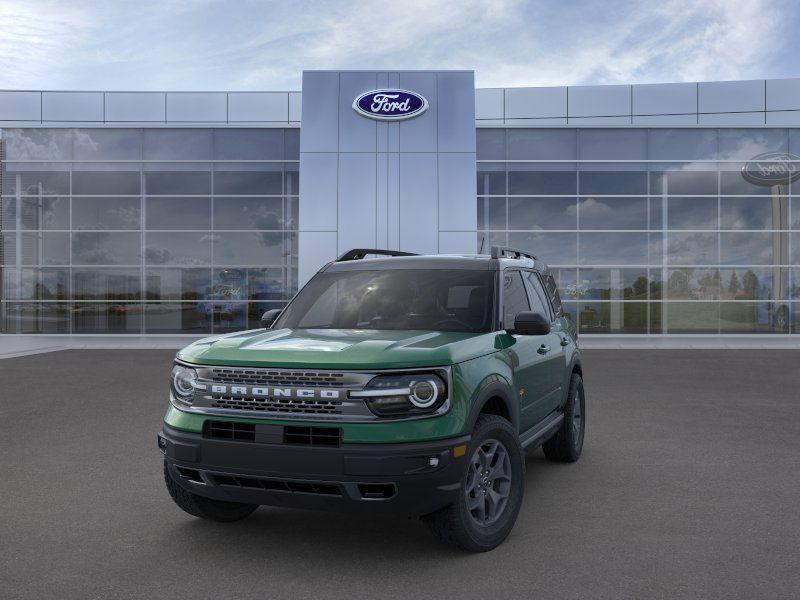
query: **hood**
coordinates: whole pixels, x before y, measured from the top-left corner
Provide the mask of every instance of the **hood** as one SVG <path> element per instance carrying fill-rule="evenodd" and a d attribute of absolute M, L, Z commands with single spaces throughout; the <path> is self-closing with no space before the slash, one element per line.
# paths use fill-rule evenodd
<path fill-rule="evenodd" d="M 178 353 L 177 358 L 191 363 L 230 366 L 266 366 L 294 368 L 343 369 L 380 369 L 421 367 L 450 365 L 494 352 L 496 348 L 496 333 L 479 334 L 455 332 L 327 329 L 289 329 L 269 330 L 259 329 L 203 339 L 184 348 Z"/>

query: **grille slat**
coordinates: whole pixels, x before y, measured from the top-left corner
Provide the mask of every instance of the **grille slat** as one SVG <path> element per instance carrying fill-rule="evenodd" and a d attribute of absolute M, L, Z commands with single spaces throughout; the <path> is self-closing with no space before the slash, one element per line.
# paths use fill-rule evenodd
<path fill-rule="evenodd" d="M 261 489 L 272 492 L 295 493 L 318 495 L 335 496 L 339 497 L 343 496 L 342 490 L 339 484 L 323 482 L 287 480 L 213 474 L 210 476 L 216 484 L 222 486 L 239 487 L 255 489 Z"/>
<path fill-rule="evenodd" d="M 318 414 L 340 414 L 342 401 L 327 400 L 272 398 L 261 397 L 257 398 L 212 395 L 212 407 L 239 410 L 250 410 L 267 412 Z"/>
<path fill-rule="evenodd" d="M 331 387 L 342 387 L 346 385 L 345 374 L 341 373 L 268 370 L 236 368 L 211 368 L 211 381 L 218 383 L 266 386 L 299 385 L 306 387 L 314 387 L 318 386 Z"/>

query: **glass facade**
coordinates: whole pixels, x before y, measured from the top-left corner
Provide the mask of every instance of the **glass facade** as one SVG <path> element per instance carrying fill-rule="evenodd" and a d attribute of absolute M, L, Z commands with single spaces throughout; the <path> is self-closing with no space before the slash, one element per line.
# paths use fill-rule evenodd
<path fill-rule="evenodd" d="M 3 129 L 0 174 L 0 287 L 0 333 L 203 333 L 235 331 L 255 326 L 264 310 L 283 306 L 297 290 L 297 262 L 299 129 L 186 128 L 182 129 L 96 129 Z"/>
<path fill-rule="evenodd" d="M 800 333 L 800 183 L 787 180 L 775 185 L 755 185 L 742 175 L 746 162 L 764 153 L 800 154 L 800 129 L 751 129 L 639 129 L 508 129 L 478 129 L 478 249 L 507 244 L 531 251 L 554 267 L 566 306 L 583 333 L 656 334 L 683 333 L 722 334 L 745 333 L 785 334 Z"/>

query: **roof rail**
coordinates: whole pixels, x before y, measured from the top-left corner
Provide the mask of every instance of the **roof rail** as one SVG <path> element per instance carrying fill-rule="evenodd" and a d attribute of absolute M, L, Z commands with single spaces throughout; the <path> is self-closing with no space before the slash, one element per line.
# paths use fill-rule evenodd
<path fill-rule="evenodd" d="M 500 246 L 491 246 L 491 259 L 497 259 L 506 257 L 515 259 L 528 258 L 535 261 L 537 257 L 532 254 L 515 248 Z"/>
<path fill-rule="evenodd" d="M 356 249 L 352 249 L 346 252 L 339 257 L 336 262 L 360 260 L 371 254 L 386 256 L 416 256 L 416 253 L 382 249 L 369 249 L 360 248 Z"/>

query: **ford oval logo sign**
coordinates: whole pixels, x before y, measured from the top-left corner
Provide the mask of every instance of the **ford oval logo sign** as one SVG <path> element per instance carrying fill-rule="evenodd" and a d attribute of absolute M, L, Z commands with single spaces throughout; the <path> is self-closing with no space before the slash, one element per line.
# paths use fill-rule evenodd
<path fill-rule="evenodd" d="M 742 176 L 750 183 L 761 186 L 769 186 L 787 184 L 796 181 L 800 178 L 800 157 L 794 154 L 779 152 L 772 152 L 759 155 L 748 161 L 742 168 Z"/>
<path fill-rule="evenodd" d="M 406 119 L 420 115 L 428 109 L 428 101 L 422 96 L 413 92 L 399 89 L 381 89 L 367 92 L 362 94 L 355 99 L 352 106 L 355 111 L 368 118 L 387 121 L 394 121 Z"/>

